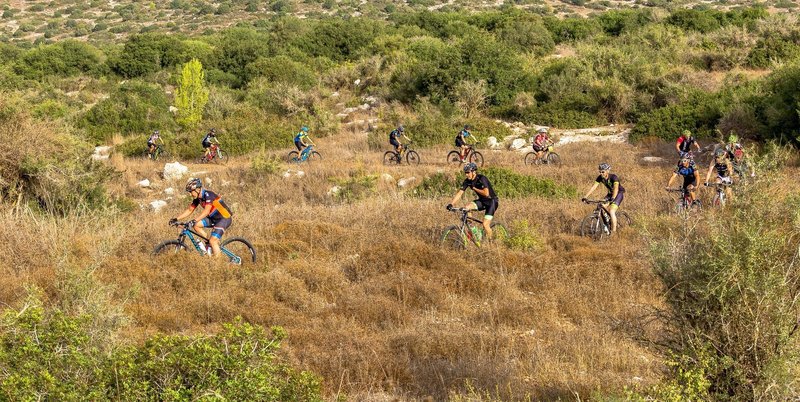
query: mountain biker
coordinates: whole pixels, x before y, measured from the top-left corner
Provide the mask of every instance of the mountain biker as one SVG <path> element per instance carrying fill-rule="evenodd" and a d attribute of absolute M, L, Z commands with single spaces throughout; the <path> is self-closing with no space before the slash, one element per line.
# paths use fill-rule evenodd
<path fill-rule="evenodd" d="M 221 256 L 220 247 L 220 240 L 223 235 L 225 230 L 232 224 L 232 212 L 219 195 L 209 190 L 203 188 L 201 179 L 197 178 L 190 178 L 185 187 L 186 192 L 190 193 L 194 200 L 185 211 L 176 217 L 172 218 L 169 222 L 173 224 L 191 215 L 197 206 L 202 206 L 203 210 L 198 217 L 188 223 L 193 227 L 203 236 L 208 238 L 213 251 L 213 255 L 217 257 Z M 205 227 L 213 227 L 210 238 L 203 229 Z"/>
<path fill-rule="evenodd" d="M 207 160 L 210 154 L 212 143 L 220 144 L 216 137 L 216 129 L 212 127 L 204 137 L 202 141 L 202 145 L 204 149 L 204 154 Z"/>
<path fill-rule="evenodd" d="M 457 192 L 451 201 L 446 207 L 448 211 L 453 209 L 453 205 L 459 201 L 467 188 L 471 188 L 476 194 L 479 197 L 464 207 L 468 210 L 473 210 L 484 211 L 483 227 L 486 234 L 487 238 L 491 239 L 493 235 L 491 224 L 494 215 L 499 205 L 499 201 L 497 196 L 494 191 L 488 178 L 483 175 L 477 173 L 478 166 L 472 162 L 468 162 L 463 168 L 466 178 Z"/>
<path fill-rule="evenodd" d="M 533 149 L 536 153 L 537 159 L 540 159 L 544 157 L 545 152 L 548 148 L 550 140 L 548 136 L 547 129 L 543 127 L 537 130 L 537 134 L 533 141 L 532 145 Z"/>
<path fill-rule="evenodd" d="M 699 173 L 693 161 L 686 155 L 684 155 L 670 178 L 666 188 L 670 189 L 674 181 L 678 176 L 682 176 L 684 179 L 682 187 L 684 191 L 688 192 L 692 204 L 696 199 L 695 190 L 699 181 Z"/>
<path fill-rule="evenodd" d="M 732 179 L 731 175 L 733 171 L 733 167 L 725 149 L 720 148 L 715 151 L 715 157 L 710 163 L 708 172 L 705 181 L 705 185 L 708 186 L 712 174 L 716 169 L 717 175 L 715 179 L 715 183 L 720 184 L 732 184 Z M 730 200 L 732 196 L 732 192 L 730 186 L 726 186 L 725 190 L 727 198 Z"/>
<path fill-rule="evenodd" d="M 693 145 L 699 152 L 701 148 L 699 144 L 693 136 L 689 130 L 684 130 L 677 140 L 675 147 L 680 156 L 682 157 L 690 152 Z"/>
<path fill-rule="evenodd" d="M 748 170 L 750 170 L 750 176 L 755 177 L 755 172 L 752 166 L 747 163 L 744 153 L 744 149 L 737 135 L 731 134 L 728 139 L 728 142 L 725 147 L 728 158 L 731 162 L 734 171 L 741 179 L 745 176 Z"/>
<path fill-rule="evenodd" d="M 149 137 L 147 142 L 148 152 L 149 157 L 153 158 L 152 157 L 155 151 L 157 146 L 156 142 L 161 142 L 163 145 L 163 140 L 161 140 L 160 135 L 160 131 L 158 130 L 154 130 L 150 137 Z"/>
<path fill-rule="evenodd" d="M 403 125 L 399 125 L 396 129 L 390 132 L 389 137 L 389 142 L 394 148 L 395 152 L 399 155 L 403 148 L 403 144 L 399 142 L 399 137 L 402 137 L 408 141 L 411 140 L 405 134 Z"/>
<path fill-rule="evenodd" d="M 302 126 L 299 132 L 295 135 L 294 139 L 294 143 L 298 151 L 302 154 L 309 146 L 313 146 L 315 145 L 308 135 L 309 130 L 307 126 Z"/>
<path fill-rule="evenodd" d="M 582 199 L 583 202 L 586 202 L 588 198 L 596 189 L 602 183 L 607 189 L 608 193 L 605 198 L 605 202 L 611 217 L 612 229 L 612 233 L 616 232 L 617 226 L 617 221 L 616 212 L 622 202 L 624 197 L 625 189 L 621 186 L 619 178 L 616 174 L 610 174 L 611 166 L 607 163 L 601 163 L 598 168 L 599 170 L 599 175 L 590 189 Z"/>
<path fill-rule="evenodd" d="M 467 138 L 471 137 L 471 133 L 468 131 L 472 129 L 471 125 L 467 124 L 457 135 L 455 139 L 455 147 L 459 149 L 459 156 L 462 163 L 466 157 L 469 147 L 467 140 Z"/>

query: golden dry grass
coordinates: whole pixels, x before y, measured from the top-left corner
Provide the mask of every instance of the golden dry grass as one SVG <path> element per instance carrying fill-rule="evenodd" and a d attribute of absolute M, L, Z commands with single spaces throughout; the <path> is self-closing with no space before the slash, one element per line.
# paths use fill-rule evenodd
<path fill-rule="evenodd" d="M 283 352 L 294 362 L 323 376 L 326 395 L 332 399 L 343 394 L 354 400 L 441 400 L 467 391 L 467 384 L 502 399 L 569 400 L 596 392 L 619 392 L 624 387 L 657 381 L 662 365 L 658 358 L 614 328 L 616 323 L 638 315 L 646 306 L 659 306 L 661 290 L 649 267 L 646 232 L 671 205 L 662 189 L 669 177 L 671 164 L 647 164 L 640 161 L 644 155 L 669 155 L 669 147 L 658 144 L 640 148 L 623 144 L 574 144 L 560 148 L 564 167 L 523 167 L 521 153 L 483 151 L 487 162 L 576 186 L 581 196 L 595 177 L 598 162 L 610 162 L 628 190 L 623 206 L 640 223 L 612 240 L 598 243 L 576 236 L 578 221 L 592 210 L 577 200 L 503 199 L 496 218 L 508 222 L 526 219 L 537 226 L 543 245 L 538 253 L 517 252 L 498 245 L 456 253 L 437 244 L 438 232 L 455 218 L 443 209 L 447 197 L 436 200 L 417 199 L 384 183 L 373 196 L 347 205 L 327 195 L 333 179 L 359 172 L 421 178 L 449 167 L 444 164 L 445 148 L 420 150 L 424 164 L 417 167 L 387 167 L 380 164 L 381 153 L 368 151 L 363 136 L 348 134 L 319 141 L 324 163 L 294 167 L 306 171 L 304 178 L 260 177 L 248 172 L 248 160 L 240 158 L 227 167 L 191 165 L 212 179 L 211 189 L 224 195 L 235 211 L 235 221 L 227 235 L 248 237 L 258 249 L 259 261 L 255 267 L 239 268 L 193 255 L 154 259 L 149 254 L 155 244 L 176 234 L 165 222 L 189 203 L 180 192 L 160 214 L 141 209 L 128 214 L 101 214 L 56 219 L 28 212 L 3 214 L 8 238 L 0 285 L 0 301 L 8 305 L 23 297 L 28 284 L 41 286 L 54 303 L 63 303 L 65 272 L 88 272 L 103 285 L 95 291 L 107 295 L 109 303 L 123 306 L 130 323 L 120 336 L 135 342 L 155 332 L 210 332 L 237 316 L 264 326 L 283 325 L 290 333 Z M 183 183 L 162 183 L 157 176 L 163 162 L 117 160 L 127 186 L 119 190 L 142 203 L 165 196 L 160 192 L 169 185 L 181 190 Z M 132 185 L 145 177 L 155 182 L 152 190 L 141 190 Z"/>

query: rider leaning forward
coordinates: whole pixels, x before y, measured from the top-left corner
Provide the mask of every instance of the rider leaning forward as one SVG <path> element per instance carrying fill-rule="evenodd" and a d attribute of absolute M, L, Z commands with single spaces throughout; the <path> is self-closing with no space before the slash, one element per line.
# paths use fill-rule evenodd
<path fill-rule="evenodd" d="M 220 241 L 225 231 L 232 223 L 232 212 L 220 196 L 213 192 L 204 188 L 201 179 L 197 178 L 190 178 L 187 183 L 185 189 L 193 197 L 193 201 L 185 211 L 176 217 L 170 220 L 170 224 L 174 224 L 190 216 L 198 206 L 202 206 L 203 209 L 199 216 L 193 220 L 188 222 L 190 227 L 194 227 L 196 231 L 204 237 L 209 238 L 209 243 L 213 251 L 213 255 L 217 257 L 221 256 L 220 247 Z M 203 229 L 205 227 L 213 227 L 210 238 Z"/>
<path fill-rule="evenodd" d="M 447 206 L 447 210 L 451 210 L 455 204 L 459 201 L 467 188 L 471 188 L 476 194 L 478 198 L 470 203 L 464 208 L 471 210 L 485 211 L 483 222 L 483 227 L 487 237 L 491 239 L 493 235 L 491 224 L 494 215 L 499 205 L 498 198 L 493 189 L 489 180 L 486 176 L 477 173 L 478 168 L 475 163 L 471 162 L 464 165 L 463 171 L 466 177 L 460 188 Z"/>

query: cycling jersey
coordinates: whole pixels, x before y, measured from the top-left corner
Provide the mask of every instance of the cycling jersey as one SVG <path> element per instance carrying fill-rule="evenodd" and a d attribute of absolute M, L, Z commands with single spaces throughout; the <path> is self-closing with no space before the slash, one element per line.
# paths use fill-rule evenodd
<path fill-rule="evenodd" d="M 463 130 L 458 133 L 456 137 L 455 142 L 456 147 L 460 147 L 464 145 L 466 145 L 466 143 L 465 139 L 471 135 L 467 130 Z"/>
<path fill-rule="evenodd" d="M 232 212 L 230 208 L 225 203 L 220 196 L 208 190 L 202 189 L 199 197 L 193 200 L 190 206 L 192 210 L 199 206 L 205 207 L 211 204 L 211 211 L 208 216 L 210 219 L 231 218 Z"/>
<path fill-rule="evenodd" d="M 534 139 L 534 144 L 540 145 L 544 145 L 548 139 L 548 137 L 546 134 L 542 133 L 540 134 L 538 134 Z"/>
<path fill-rule="evenodd" d="M 604 179 L 602 175 L 598 176 L 595 181 L 604 185 L 607 189 L 609 193 L 608 196 L 610 197 L 613 193 L 614 184 L 619 184 L 618 189 L 618 193 L 624 193 L 625 191 L 617 175 L 613 174 L 609 174 L 608 179 Z"/>
<path fill-rule="evenodd" d="M 692 136 L 687 138 L 682 136 L 677 139 L 677 143 L 681 152 L 688 152 L 691 150 L 691 146 L 695 143 L 696 139 Z"/>
<path fill-rule="evenodd" d="M 153 134 L 149 137 L 148 142 L 148 144 L 155 144 L 156 142 L 160 137 L 158 134 Z"/>
<path fill-rule="evenodd" d="M 728 170 L 728 162 L 727 160 L 723 162 L 716 162 L 716 160 L 714 164 L 714 168 L 717 172 L 717 175 L 722 178 L 725 178 L 730 176 L 730 172 Z"/>
<path fill-rule="evenodd" d="M 674 173 L 683 176 L 684 180 L 683 187 L 685 188 L 696 183 L 696 179 L 697 169 L 693 163 L 688 166 L 684 166 L 681 164 L 678 165 Z"/>
<path fill-rule="evenodd" d="M 308 134 L 305 132 L 302 131 L 298 133 L 294 138 L 295 143 L 299 142 L 302 143 L 308 138 Z"/>
<path fill-rule="evenodd" d="M 468 188 L 472 188 L 474 190 L 478 189 L 480 190 L 488 188 L 489 192 L 488 197 L 485 197 L 477 193 L 480 201 L 484 202 L 488 202 L 492 200 L 496 200 L 497 197 L 487 177 L 483 175 L 477 174 L 474 180 L 465 179 L 461 187 L 462 192 Z"/>
<path fill-rule="evenodd" d="M 202 144 L 204 148 L 206 148 L 210 147 L 212 143 L 211 140 L 216 138 L 217 137 L 213 134 L 210 133 L 206 134 L 202 141 Z"/>

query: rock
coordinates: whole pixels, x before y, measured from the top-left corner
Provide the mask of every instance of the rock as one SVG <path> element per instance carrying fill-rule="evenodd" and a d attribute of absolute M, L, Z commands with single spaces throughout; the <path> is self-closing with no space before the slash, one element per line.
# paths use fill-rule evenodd
<path fill-rule="evenodd" d="M 177 180 L 181 178 L 189 173 L 189 168 L 186 166 L 178 162 L 174 162 L 165 164 L 163 171 L 163 176 L 165 180 Z"/>
<path fill-rule="evenodd" d="M 169 187 L 163 190 L 164 194 L 168 195 L 169 196 L 175 195 L 175 189 L 171 187 Z"/>
<path fill-rule="evenodd" d="M 174 106 L 169 106 L 169 112 L 175 114 L 178 112 L 178 108 Z"/>
<path fill-rule="evenodd" d="M 380 177 L 380 181 L 384 183 L 390 183 L 394 184 L 396 182 L 394 178 L 390 174 L 386 173 L 383 173 Z"/>
<path fill-rule="evenodd" d="M 327 193 L 328 195 L 332 197 L 336 195 L 341 191 L 341 187 L 337 185 L 332 186 Z"/>
<path fill-rule="evenodd" d="M 167 205 L 167 202 L 163 200 L 156 200 L 151 202 L 150 201 L 149 205 L 153 212 L 158 213 L 161 209 Z"/>
<path fill-rule="evenodd" d="M 359 110 L 365 111 L 370 109 L 370 105 L 367 103 L 365 103 L 359 106 L 358 107 Z"/>
<path fill-rule="evenodd" d="M 375 105 L 379 104 L 379 100 L 375 96 L 369 95 L 371 96 L 364 97 L 363 100 L 365 102 L 371 106 L 375 106 Z"/>
<path fill-rule="evenodd" d="M 360 85 L 361 81 L 361 79 L 357 79 L 354 81 L 354 85 L 356 86 Z"/>
<path fill-rule="evenodd" d="M 283 174 L 283 178 L 290 178 L 294 177 L 301 178 L 305 176 L 305 175 L 304 171 L 300 170 L 296 170 L 290 169 Z"/>
<path fill-rule="evenodd" d="M 511 150 L 518 150 L 522 149 L 526 146 L 526 142 L 525 139 L 519 138 L 513 140 L 509 148 Z"/>
<path fill-rule="evenodd" d="M 94 160 L 105 160 L 109 159 L 110 153 L 113 147 L 109 146 L 97 146 L 99 147 L 95 147 L 94 153 L 90 156 Z"/>
<path fill-rule="evenodd" d="M 408 186 L 416 181 L 416 178 L 412 176 L 413 177 L 403 178 L 397 181 L 397 183 L 398 187 L 403 188 L 407 187 Z"/>
<path fill-rule="evenodd" d="M 644 162 L 655 163 L 665 162 L 666 161 L 664 158 L 652 156 L 645 156 L 647 157 L 643 157 L 642 159 Z"/>
<path fill-rule="evenodd" d="M 500 146 L 500 144 L 498 142 L 496 137 L 495 137 L 492 136 L 487 138 L 487 146 L 491 149 L 499 148 Z"/>
<path fill-rule="evenodd" d="M 151 182 L 147 179 L 144 179 L 137 183 L 138 186 L 144 188 L 150 187 Z"/>

